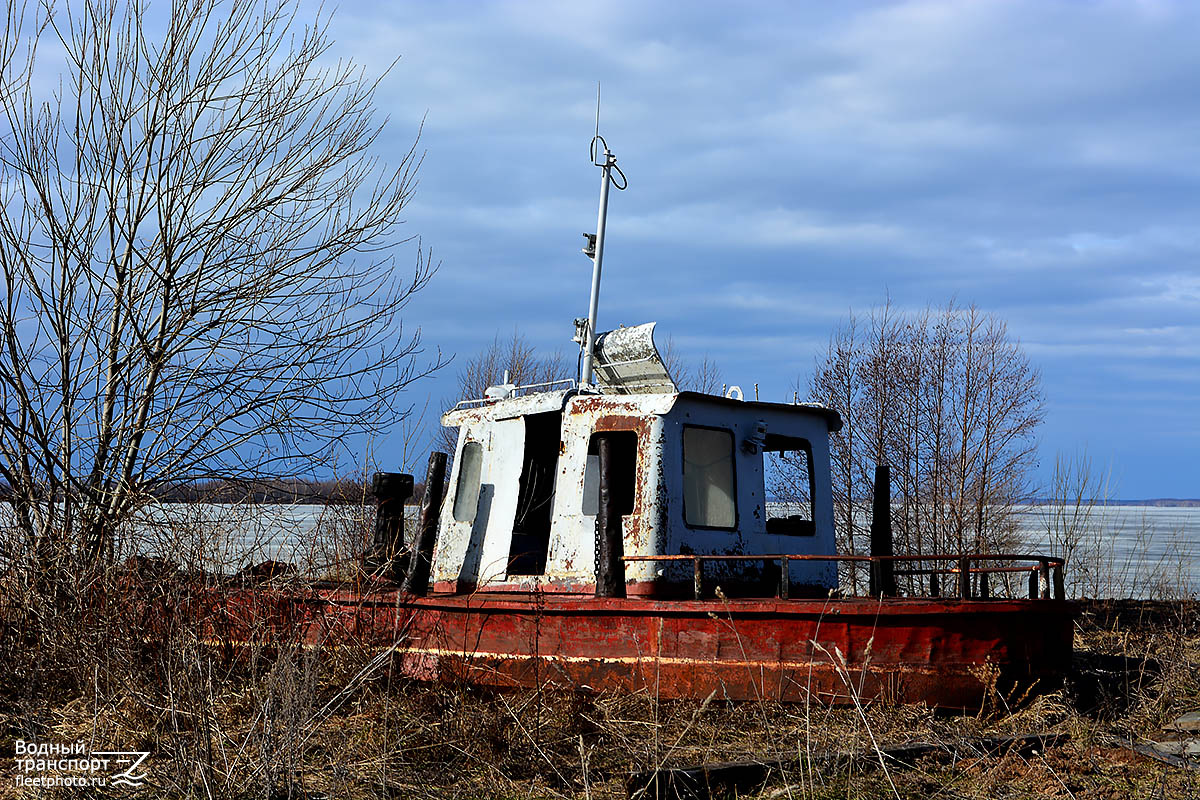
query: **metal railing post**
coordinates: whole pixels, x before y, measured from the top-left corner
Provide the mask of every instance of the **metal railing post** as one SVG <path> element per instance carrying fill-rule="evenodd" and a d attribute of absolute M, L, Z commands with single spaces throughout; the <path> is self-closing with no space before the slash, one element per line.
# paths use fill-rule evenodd
<path fill-rule="evenodd" d="M 428 590 L 433 549 L 436 539 L 439 513 L 444 495 L 446 466 L 448 457 L 446 453 L 434 451 L 430 456 L 427 469 L 424 494 L 420 508 L 418 528 L 413 546 L 411 562 L 402 587 L 403 591 L 417 595 L 425 595 Z"/>

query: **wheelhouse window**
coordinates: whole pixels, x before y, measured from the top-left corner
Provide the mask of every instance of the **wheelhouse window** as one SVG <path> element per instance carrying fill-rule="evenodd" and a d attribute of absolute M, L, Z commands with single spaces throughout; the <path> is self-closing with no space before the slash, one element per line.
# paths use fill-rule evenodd
<path fill-rule="evenodd" d="M 683 441 L 684 519 L 689 526 L 704 528 L 735 529 L 737 522 L 734 436 L 730 430 L 684 425 Z"/>
<path fill-rule="evenodd" d="M 481 470 L 483 455 L 482 445 L 477 442 L 466 442 L 461 453 L 458 479 L 456 487 L 453 514 L 455 520 L 461 522 L 472 522 L 475 517 L 479 499 Z"/>
<path fill-rule="evenodd" d="M 637 432 L 632 431 L 607 431 L 593 434 L 590 439 L 585 471 L 581 512 L 585 515 L 594 516 L 599 512 L 599 440 L 602 436 L 610 441 L 610 452 L 614 461 L 611 472 L 613 482 L 610 488 L 612 500 L 619 515 L 626 515 L 633 512 L 635 497 L 638 448 Z"/>
<path fill-rule="evenodd" d="M 768 506 L 767 533 L 811 536 L 815 534 L 812 500 L 814 494 L 813 477 L 813 459 L 811 443 L 802 438 L 768 434 L 763 448 L 764 464 L 764 476 L 767 484 L 764 494 L 774 501 Z"/>

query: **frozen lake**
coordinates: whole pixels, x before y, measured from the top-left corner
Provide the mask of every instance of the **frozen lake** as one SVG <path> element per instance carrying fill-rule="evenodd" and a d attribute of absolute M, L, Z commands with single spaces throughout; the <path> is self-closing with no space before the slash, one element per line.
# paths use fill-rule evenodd
<path fill-rule="evenodd" d="M 268 560 L 294 563 L 304 574 L 319 575 L 337 571 L 337 565 L 351 562 L 370 538 L 374 509 L 350 505 L 203 505 L 165 504 L 151 514 L 152 523 L 140 527 L 138 549 L 227 573 Z M 1109 505 L 1095 507 L 1081 526 L 1085 533 L 1069 555 L 1068 582 L 1078 593 L 1093 596 L 1142 596 L 1167 593 L 1192 594 L 1200 592 L 1200 508 Z M 1017 518 L 1029 552 L 1056 554 L 1061 551 L 1052 533 L 1055 518 L 1064 510 L 1051 506 L 1030 506 L 1021 508 Z M 407 508 L 409 518 L 415 519 L 416 507 Z"/>

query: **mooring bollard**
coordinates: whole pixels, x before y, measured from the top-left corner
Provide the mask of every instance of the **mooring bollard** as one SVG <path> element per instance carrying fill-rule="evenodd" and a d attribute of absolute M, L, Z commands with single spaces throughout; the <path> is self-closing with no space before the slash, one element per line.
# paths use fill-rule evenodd
<path fill-rule="evenodd" d="M 438 518 L 445 491 L 445 476 L 448 457 L 446 453 L 436 451 L 430 454 L 425 483 L 425 491 L 421 503 L 417 532 L 413 547 L 409 568 L 402 587 L 403 591 L 416 595 L 427 595 L 430 575 L 432 554 L 436 538 Z"/>
<path fill-rule="evenodd" d="M 368 568 L 387 567 L 389 576 L 395 579 L 404 547 L 404 504 L 413 494 L 413 476 L 401 473 L 376 472 L 373 476 L 371 491 L 377 502 L 376 516 L 373 541 L 364 559 Z"/>

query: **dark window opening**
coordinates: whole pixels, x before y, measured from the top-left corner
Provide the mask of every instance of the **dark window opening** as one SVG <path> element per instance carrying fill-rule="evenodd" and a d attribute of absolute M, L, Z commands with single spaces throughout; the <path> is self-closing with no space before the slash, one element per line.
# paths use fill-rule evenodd
<path fill-rule="evenodd" d="M 637 446 L 637 433 L 633 431 L 607 431 L 593 434 L 590 440 L 585 471 L 582 513 L 591 516 L 598 514 L 599 498 L 599 457 L 598 439 L 606 436 L 610 442 L 610 452 L 613 462 L 611 473 L 613 484 L 610 488 L 611 497 L 618 514 L 624 516 L 633 512 L 636 490 Z"/>
<path fill-rule="evenodd" d="M 550 539 L 556 470 L 560 444 L 561 411 L 526 416 L 523 461 L 518 490 L 518 499 L 509 556 L 508 575 L 535 575 L 544 574 Z"/>
<path fill-rule="evenodd" d="M 764 449 L 764 461 L 765 495 L 773 500 L 773 508 L 769 506 L 766 533 L 810 536 L 815 535 L 815 527 L 812 500 L 814 494 L 812 446 L 806 439 L 775 434 L 766 434 Z"/>
<path fill-rule="evenodd" d="M 683 431 L 684 520 L 690 527 L 734 530 L 737 526 L 736 477 L 734 454 L 734 436 L 730 430 L 686 425 Z"/>

